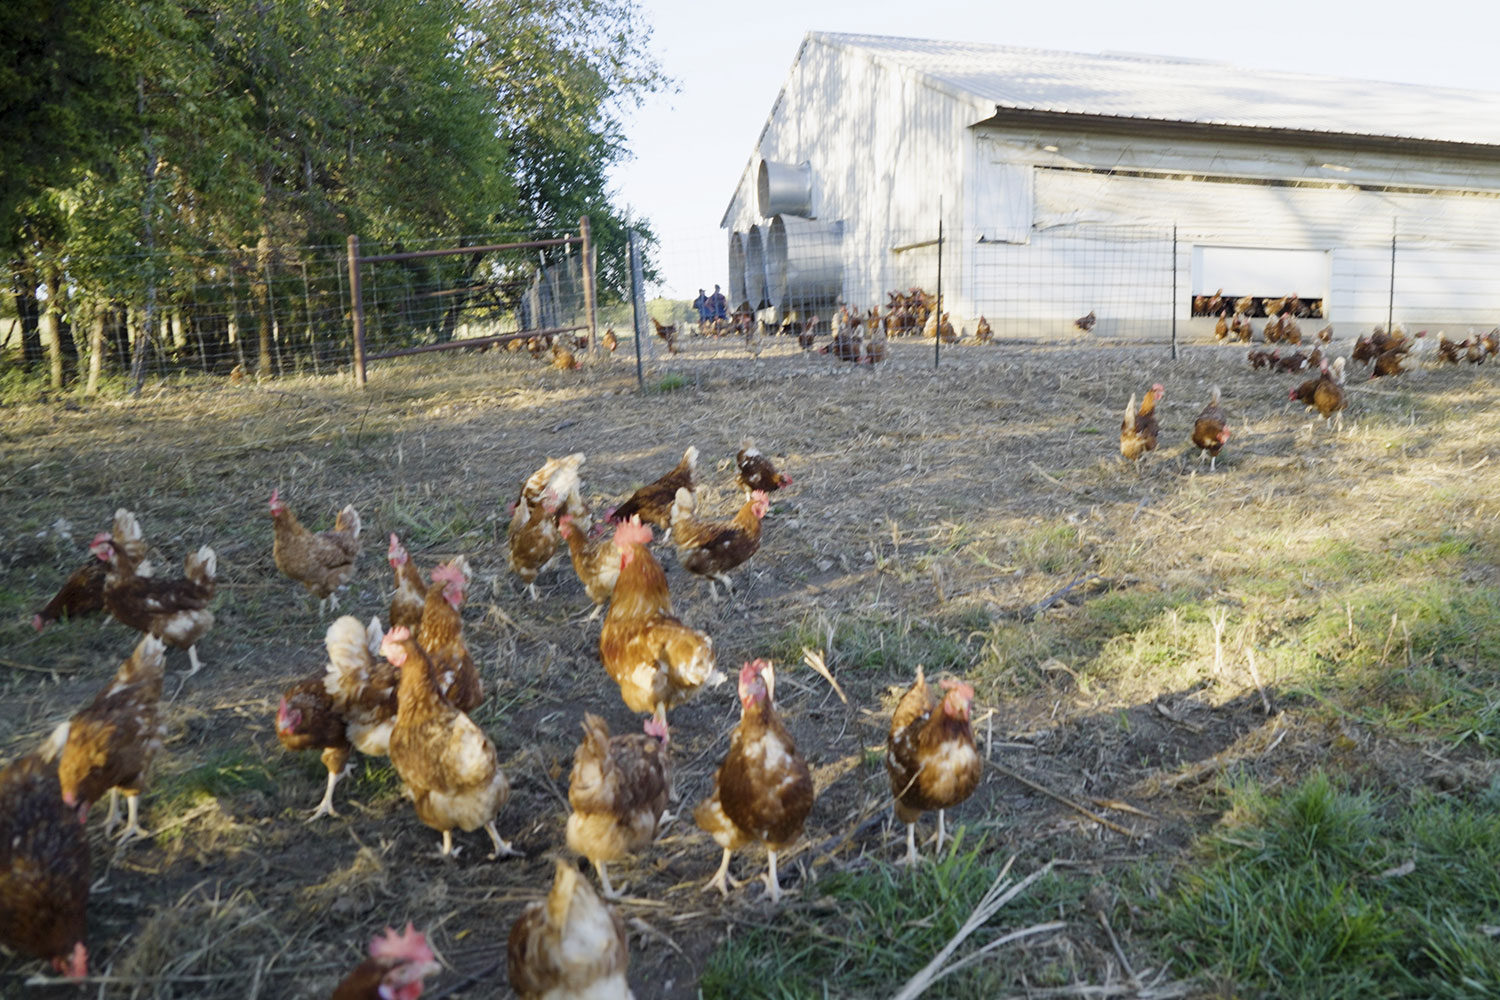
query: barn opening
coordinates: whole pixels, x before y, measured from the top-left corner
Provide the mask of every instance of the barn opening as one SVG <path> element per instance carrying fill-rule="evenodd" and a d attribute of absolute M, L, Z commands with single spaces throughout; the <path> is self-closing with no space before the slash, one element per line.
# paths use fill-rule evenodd
<path fill-rule="evenodd" d="M 1235 303 L 1248 297 L 1251 301 L 1246 314 L 1252 317 L 1266 317 L 1266 305 L 1293 295 L 1301 301 L 1298 316 L 1321 319 L 1331 273 L 1330 252 L 1325 250 L 1303 250 L 1199 245 L 1193 248 L 1191 306 L 1193 316 L 1217 316 L 1226 308 L 1234 311 Z M 1217 292 L 1221 297 L 1217 304 L 1213 299 Z"/>

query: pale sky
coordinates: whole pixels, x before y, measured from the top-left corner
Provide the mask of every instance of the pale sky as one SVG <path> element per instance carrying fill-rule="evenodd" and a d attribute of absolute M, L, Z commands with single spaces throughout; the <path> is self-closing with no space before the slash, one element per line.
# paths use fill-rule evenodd
<path fill-rule="evenodd" d="M 663 295 L 692 298 L 700 287 L 725 280 L 727 234 L 717 226 L 806 31 L 815 30 L 982 42 L 1087 53 L 1107 51 L 1213 59 L 1240 66 L 1491 91 L 1500 90 L 1500 9 L 1487 0 L 1410 2 L 1329 3 L 1325 0 L 1173 3 L 1080 0 L 958 3 L 951 0 L 828 2 L 750 0 L 734 3 L 640 0 L 654 28 L 652 47 L 667 73 L 678 81 L 679 92 L 656 96 L 630 118 L 628 133 L 635 159 L 613 172 L 619 202 L 651 221 L 662 241 Z"/>

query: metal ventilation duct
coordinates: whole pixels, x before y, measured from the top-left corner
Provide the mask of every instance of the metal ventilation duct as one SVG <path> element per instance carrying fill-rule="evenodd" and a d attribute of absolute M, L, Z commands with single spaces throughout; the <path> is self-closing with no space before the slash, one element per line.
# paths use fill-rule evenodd
<path fill-rule="evenodd" d="M 731 310 L 736 310 L 749 303 L 746 283 L 746 262 L 745 237 L 743 233 L 733 232 L 729 236 L 728 255 L 728 297 Z"/>
<path fill-rule="evenodd" d="M 843 287 L 842 239 L 844 226 L 842 221 L 820 222 L 787 215 L 776 215 L 768 224 L 765 237 L 766 269 L 770 302 L 784 310 L 804 313 L 811 308 L 833 304 L 840 298 Z"/>
<path fill-rule="evenodd" d="M 745 258 L 744 277 L 746 297 L 753 309 L 761 309 L 771 305 L 769 298 L 762 226 L 752 224 L 745 238 Z"/>
<path fill-rule="evenodd" d="M 759 165 L 757 181 L 757 203 L 760 217 L 767 218 L 780 214 L 812 218 L 812 178 L 810 162 L 806 161 L 795 165 L 762 160 Z"/>

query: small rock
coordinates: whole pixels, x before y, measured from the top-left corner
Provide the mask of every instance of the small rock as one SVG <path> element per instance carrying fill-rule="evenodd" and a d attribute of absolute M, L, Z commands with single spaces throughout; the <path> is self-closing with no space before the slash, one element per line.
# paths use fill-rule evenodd
<path fill-rule="evenodd" d="M 821 559 L 815 564 L 820 572 L 826 572 L 831 569 L 833 565 L 833 561 L 826 559 Z"/>

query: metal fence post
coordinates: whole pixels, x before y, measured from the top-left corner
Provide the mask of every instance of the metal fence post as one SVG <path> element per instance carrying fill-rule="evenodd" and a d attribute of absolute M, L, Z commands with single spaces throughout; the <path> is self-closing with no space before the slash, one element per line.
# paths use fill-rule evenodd
<path fill-rule="evenodd" d="M 934 309 L 936 316 L 936 322 L 934 328 L 934 369 L 938 369 L 940 358 L 940 349 L 942 329 L 942 281 L 943 225 L 940 200 L 940 209 L 937 240 L 937 261 L 936 294 Z"/>
<path fill-rule="evenodd" d="M 1172 231 L 1172 249 L 1171 253 L 1172 271 L 1172 287 L 1170 311 L 1171 323 L 1171 357 L 1174 361 L 1178 359 L 1177 304 L 1178 292 L 1178 230 L 1175 222 Z"/>
<path fill-rule="evenodd" d="M 1386 327 L 1386 332 L 1390 333 L 1393 329 L 1393 314 L 1394 286 L 1396 275 L 1397 236 L 1398 218 L 1393 216 L 1392 229 L 1390 265 L 1388 296 L 1388 311 Z"/>
<path fill-rule="evenodd" d="M 644 389 L 642 353 L 644 297 L 642 265 L 639 252 L 637 231 L 631 229 L 628 234 L 629 265 L 631 278 L 631 294 L 638 388 Z"/>
<path fill-rule="evenodd" d="M 362 296 L 362 285 L 359 267 L 359 241 L 357 235 L 350 234 L 347 240 L 352 322 L 353 328 L 353 362 L 355 385 L 363 389 L 366 385 L 364 323 Z"/>

